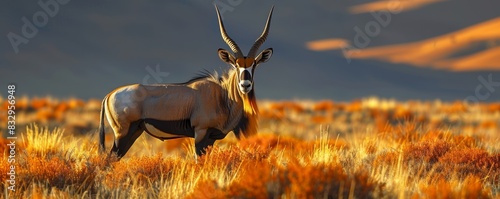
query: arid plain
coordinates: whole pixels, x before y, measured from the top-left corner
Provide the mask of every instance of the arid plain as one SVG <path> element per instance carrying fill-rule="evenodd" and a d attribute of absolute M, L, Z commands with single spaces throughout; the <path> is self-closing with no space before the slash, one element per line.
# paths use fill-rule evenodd
<path fill-rule="evenodd" d="M 192 139 L 179 139 L 162 142 L 146 134 L 142 135 L 132 147 L 130 152 L 120 161 L 109 160 L 99 153 L 97 131 L 100 100 L 83 101 L 78 99 L 30 98 L 25 97 L 17 99 L 17 136 L 15 152 L 15 192 L 8 191 L 8 175 L 2 175 L 4 194 L 18 198 L 118 198 L 123 197 L 142 198 L 146 196 L 153 198 L 393 198 L 499 198 L 500 187 L 500 103 L 464 104 L 460 101 L 453 102 L 429 101 L 399 101 L 375 98 L 366 98 L 349 102 L 317 101 L 259 101 L 260 114 L 259 135 L 238 141 L 231 133 L 225 139 L 216 142 L 206 155 L 195 160 Z M 9 153 L 9 140 L 4 138 L 1 145 L 4 156 L 0 166 L 0 172 L 5 174 L 10 172 Z M 108 148 L 112 145 L 113 137 L 111 129 L 107 128 L 106 141 Z M 2 103 L 2 115 L 6 110 L 7 104 L 5 99 Z"/>

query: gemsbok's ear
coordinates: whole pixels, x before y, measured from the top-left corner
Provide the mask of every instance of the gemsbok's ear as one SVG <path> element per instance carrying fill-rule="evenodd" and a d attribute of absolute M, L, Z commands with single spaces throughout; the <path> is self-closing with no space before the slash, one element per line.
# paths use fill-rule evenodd
<path fill-rule="evenodd" d="M 268 49 L 263 50 L 256 58 L 255 60 L 257 64 L 264 63 L 268 61 L 271 57 L 273 52 L 273 49 L 272 48 L 268 48 Z"/>
<path fill-rule="evenodd" d="M 235 59 L 233 55 L 231 53 L 224 49 L 220 48 L 219 50 L 218 48 L 218 54 L 221 60 L 232 65 L 233 66 L 235 66 Z"/>

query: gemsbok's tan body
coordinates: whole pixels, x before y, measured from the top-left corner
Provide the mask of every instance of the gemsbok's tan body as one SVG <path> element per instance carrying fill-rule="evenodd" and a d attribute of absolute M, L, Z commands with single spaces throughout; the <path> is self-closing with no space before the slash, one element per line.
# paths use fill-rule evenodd
<path fill-rule="evenodd" d="M 123 157 L 135 141 L 144 131 L 152 136 L 162 140 L 186 137 L 191 137 L 195 139 L 196 155 L 202 155 L 207 147 L 213 145 L 216 140 L 224 138 L 229 132 L 233 131 L 237 138 L 250 136 L 256 134 L 257 126 L 258 110 L 253 87 L 253 76 L 256 66 L 269 60 L 273 52 L 271 48 L 266 49 L 256 56 L 256 53 L 267 37 L 273 8 L 269 14 L 266 25 L 262 34 L 251 48 L 247 56 L 243 55 L 237 44 L 227 35 L 217 6 L 216 9 L 222 37 L 234 53 L 234 55 L 223 49 L 218 50 L 219 57 L 225 62 L 230 64 L 233 68 L 221 76 L 207 74 L 194 78 L 186 83 L 172 84 L 145 85 L 137 84 L 120 87 L 107 94 L 102 103 L 100 118 L 100 131 L 99 135 L 101 152 L 105 150 L 104 129 L 104 118 L 105 116 L 114 133 L 114 143 L 110 153 L 116 154 L 118 158 Z"/>

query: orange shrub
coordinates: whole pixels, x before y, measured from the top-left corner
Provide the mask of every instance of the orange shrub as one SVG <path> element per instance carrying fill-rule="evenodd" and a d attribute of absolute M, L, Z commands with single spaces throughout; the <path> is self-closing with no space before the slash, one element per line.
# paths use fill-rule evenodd
<path fill-rule="evenodd" d="M 173 167 L 175 163 L 170 159 L 163 159 L 162 154 L 158 154 L 154 156 L 137 157 L 133 157 L 127 160 L 122 160 L 118 162 L 112 163 L 112 172 L 108 173 L 105 179 L 105 184 L 110 187 L 118 187 L 123 185 L 123 183 L 129 180 L 136 183 L 140 185 L 148 185 L 148 182 L 160 179 L 162 176 L 166 176 Z"/>
<path fill-rule="evenodd" d="M 263 119 L 276 120 L 281 120 L 285 118 L 285 115 L 283 111 L 277 111 L 270 109 L 259 109 L 259 118 Z"/>
<path fill-rule="evenodd" d="M 324 196 L 325 193 L 328 193 L 329 197 L 335 197 L 340 194 L 344 195 L 348 195 L 349 187 L 349 182 L 346 174 L 341 166 L 337 164 L 333 165 L 326 165 L 322 164 L 316 165 L 311 164 L 303 166 L 297 160 L 293 160 L 287 164 L 287 170 L 278 171 L 282 175 L 284 175 L 285 182 L 289 182 L 289 189 L 287 189 L 287 195 L 293 198 L 318 198 Z M 343 194 L 339 192 L 343 190 Z"/>
<path fill-rule="evenodd" d="M 500 154 L 494 155 L 489 155 L 485 150 L 476 148 L 464 148 L 462 149 L 452 150 L 441 157 L 439 161 L 448 172 L 457 172 L 464 176 L 471 174 L 479 176 L 482 178 L 492 177 L 500 177 Z"/>
<path fill-rule="evenodd" d="M 335 109 L 335 105 L 333 101 L 329 100 L 325 100 L 317 103 L 313 106 L 312 110 L 315 111 L 329 112 L 334 110 Z"/>
<path fill-rule="evenodd" d="M 285 105 L 286 109 L 290 110 L 295 113 L 299 113 L 299 114 L 305 111 L 304 107 L 302 105 L 296 102 L 285 102 Z"/>
<path fill-rule="evenodd" d="M 343 139 L 338 139 L 328 138 L 327 140 L 323 140 L 317 139 L 307 142 L 304 143 L 302 148 L 297 148 L 297 150 L 304 151 L 312 151 L 317 150 L 317 147 L 322 145 L 324 144 L 328 145 L 330 149 L 349 149 L 349 143 L 347 142 Z"/>
<path fill-rule="evenodd" d="M 399 143 L 413 142 L 418 140 L 419 139 L 421 135 L 421 131 L 417 125 L 418 124 L 412 123 L 406 123 L 402 124 L 393 126 L 389 124 L 387 124 L 384 126 L 379 127 L 379 131 L 378 135 L 385 139 Z M 380 128 L 384 130 L 382 132 Z"/>
<path fill-rule="evenodd" d="M 183 146 L 192 142 L 192 139 L 188 138 L 177 138 L 179 139 L 164 140 L 165 144 L 164 145 L 167 152 L 169 152 L 175 150 L 182 149 Z"/>
<path fill-rule="evenodd" d="M 387 166 L 392 166 L 397 164 L 399 158 L 399 154 L 396 152 L 386 152 L 384 153 L 378 154 L 374 159 L 372 164 L 373 168 L 375 168 Z"/>
<path fill-rule="evenodd" d="M 31 182 L 47 183 L 51 186 L 60 188 L 71 185 L 74 185 L 85 188 L 91 186 L 94 182 L 95 172 L 94 168 L 84 166 L 78 167 L 72 162 L 67 161 L 57 157 L 52 157 L 51 159 L 47 159 L 37 156 L 28 156 L 25 161 L 29 164 L 19 164 L 19 182 L 24 182 L 28 184 Z"/>
<path fill-rule="evenodd" d="M 349 104 L 346 105 L 346 111 L 351 112 L 358 112 L 362 110 L 362 101 L 360 100 L 355 100 L 353 101 Z"/>
<path fill-rule="evenodd" d="M 367 139 L 365 140 L 364 141 L 364 146 L 363 150 L 366 154 L 373 155 L 378 151 L 378 149 L 377 145 L 379 145 L 375 139 Z"/>
<path fill-rule="evenodd" d="M 376 120 L 383 120 L 384 122 L 389 120 L 389 114 L 386 110 L 376 109 L 370 109 L 369 112 L 370 117 L 375 119 Z"/>
<path fill-rule="evenodd" d="M 453 198 L 452 191 L 452 185 L 444 180 L 445 179 L 440 179 L 436 182 L 423 184 L 420 184 L 420 192 L 419 194 L 415 194 L 412 198 L 425 198 L 442 199 Z"/>
<path fill-rule="evenodd" d="M 373 180 L 367 172 L 357 172 L 349 176 L 345 173 L 343 167 L 339 164 L 311 164 L 303 165 L 296 160 L 293 160 L 287 164 L 287 168 L 279 168 L 278 171 L 280 175 L 280 183 L 283 188 L 284 185 L 285 195 L 291 198 L 339 198 L 341 195 L 344 198 L 350 198 L 351 193 L 356 198 L 360 198 L 383 197 L 373 195 L 376 193 L 382 194 L 382 190 L 384 185 Z"/>
<path fill-rule="evenodd" d="M 215 179 L 203 177 L 196 185 L 192 193 L 187 196 L 187 198 L 262 198 L 268 195 L 267 185 L 271 181 L 271 165 L 267 160 L 270 150 L 264 151 L 256 147 L 245 148 L 245 149 L 234 147 L 223 149 L 216 147 L 207 149 L 206 154 L 198 159 L 198 162 L 194 169 L 200 169 L 200 172 L 204 171 L 208 173 L 215 172 L 223 172 L 227 175 L 236 175 L 236 178 L 227 185 L 220 185 Z"/>
<path fill-rule="evenodd" d="M 38 121 L 42 123 L 46 123 L 50 120 L 55 119 L 56 115 L 55 114 L 54 109 L 47 107 L 43 108 L 39 108 L 36 113 L 36 121 Z"/>
<path fill-rule="evenodd" d="M 2 154 L 6 154 L 8 157 L 10 150 L 10 146 L 6 145 L 10 143 L 12 143 L 10 142 L 14 140 L 9 140 L 5 138 L 1 137 L 0 138 L 0 152 L 2 152 Z M 21 150 L 19 148 L 19 144 L 17 140 L 16 141 L 16 151 L 17 151 Z"/>
<path fill-rule="evenodd" d="M 473 175 L 468 175 L 470 176 L 467 176 L 463 183 L 464 185 L 463 189 L 460 190 L 460 197 L 467 198 L 490 198 L 491 190 L 488 188 L 484 187 L 481 178 L 478 177 Z"/>
<path fill-rule="evenodd" d="M 414 194 L 412 198 L 435 198 L 439 199 L 456 198 L 475 198 L 473 199 L 490 198 L 491 190 L 484 187 L 479 177 L 471 175 L 466 177 L 464 181 L 460 183 L 456 181 L 447 181 L 443 179 L 440 179 L 432 183 L 420 184 L 420 192 L 415 194 Z"/>
<path fill-rule="evenodd" d="M 55 106 L 54 115 L 55 119 L 59 121 L 59 122 L 63 121 L 63 120 L 65 116 L 66 111 L 69 109 L 69 105 L 65 102 L 61 102 Z"/>
<path fill-rule="evenodd" d="M 16 105 L 15 103 L 16 109 L 17 111 L 24 110 L 28 109 L 29 105 L 29 98 L 27 97 L 16 97 Z"/>
<path fill-rule="evenodd" d="M 450 137 L 451 137 L 451 135 L 450 133 L 446 133 L 440 130 L 430 129 L 432 130 L 428 130 L 426 133 L 422 134 L 422 135 L 419 141 L 422 142 L 426 142 L 424 141 L 431 142 L 439 140 L 445 140 Z"/>
<path fill-rule="evenodd" d="M 323 124 L 328 123 L 333 121 L 332 117 L 319 115 L 314 115 L 316 116 L 312 116 L 311 119 L 312 123 L 317 124 Z"/>
<path fill-rule="evenodd" d="M 446 131 L 436 130 L 429 130 L 429 131 L 423 134 L 422 135 L 419 141 L 422 142 L 430 142 L 442 140 L 449 142 L 454 145 L 454 148 L 473 147 L 477 146 L 476 141 L 477 143 L 476 139 L 470 136 L 458 135 L 454 135 L 451 133 Z"/>
<path fill-rule="evenodd" d="M 394 127 L 386 121 L 377 121 L 376 124 L 376 130 L 377 130 L 379 135 L 386 137 L 388 136 L 392 137 L 392 132 L 394 131 Z"/>
<path fill-rule="evenodd" d="M 290 111 L 297 113 L 302 113 L 304 110 L 304 108 L 299 104 L 295 102 L 289 101 L 285 101 L 281 102 L 275 102 L 270 105 L 269 109 L 275 111 L 279 112 Z"/>
<path fill-rule="evenodd" d="M 226 198 L 272 198 L 275 194 L 278 195 L 274 189 L 268 190 L 268 186 L 276 182 L 277 178 L 276 174 L 271 172 L 272 170 L 271 165 L 266 161 L 258 161 L 254 162 L 247 162 L 242 165 L 240 169 L 240 173 L 238 179 L 231 183 L 227 189 Z"/>
<path fill-rule="evenodd" d="M 186 199 L 204 199 L 223 198 L 228 198 L 227 188 L 223 187 L 219 187 L 216 181 L 217 180 L 209 179 L 202 179 L 197 183 L 195 188 L 194 188 L 192 193 L 188 194 L 185 198 Z"/>
<path fill-rule="evenodd" d="M 430 163 L 434 163 L 438 161 L 440 157 L 446 154 L 453 146 L 451 143 L 442 140 L 438 140 L 433 142 L 427 141 L 416 143 L 412 143 L 407 145 L 403 148 L 403 152 L 405 160 L 410 161 L 424 161 Z"/>
<path fill-rule="evenodd" d="M 8 108 L 10 105 L 8 101 L 6 100 L 7 101 L 0 102 L 1 108 L 0 106 L 0 110 L 8 110 Z"/>
<path fill-rule="evenodd" d="M 32 100 L 31 98 L 31 102 L 30 104 L 31 108 L 35 109 L 36 110 L 41 109 L 39 108 L 50 107 L 50 102 L 48 98 L 33 98 Z"/>
<path fill-rule="evenodd" d="M 401 107 L 397 107 L 395 111 L 393 113 L 392 117 L 394 120 L 411 121 L 414 119 L 413 113 L 409 110 L 405 108 Z"/>
<path fill-rule="evenodd" d="M 470 148 L 477 147 L 477 143 L 478 141 L 474 138 L 470 136 L 458 135 L 454 135 L 452 138 L 453 144 L 454 142 L 457 147 L 465 147 Z"/>
<path fill-rule="evenodd" d="M 12 165 L 8 162 L 7 157 L 4 157 L 0 163 L 0 171 L 2 175 L 0 175 L 0 180 L 4 183 L 0 183 L 3 185 L 7 184 L 6 181 L 10 176 L 6 174 L 10 171 L 10 166 Z M 13 165 L 16 167 L 17 167 L 17 165 Z M 18 172 L 18 171 L 19 170 L 15 171 Z M 4 153 L 5 155 L 5 152 Z"/>
<path fill-rule="evenodd" d="M 375 180 L 371 179 L 371 177 L 369 173 L 364 171 L 359 171 L 354 174 L 354 179 L 350 182 L 355 182 L 355 187 L 353 192 L 357 199 L 358 198 L 382 198 L 384 197 L 383 192 L 384 194 L 383 189 L 385 188 L 385 184 L 383 183 L 376 182 Z M 344 193 L 344 197 L 347 198 L 345 194 L 345 191 Z"/>
<path fill-rule="evenodd" d="M 252 148 L 269 149 L 273 149 L 277 147 L 280 149 L 286 148 L 291 149 L 291 148 L 300 147 L 300 141 L 296 139 L 284 136 L 280 136 L 269 134 L 258 134 L 258 135 L 243 139 L 238 142 L 239 146 L 243 148 Z"/>
<path fill-rule="evenodd" d="M 498 127 L 498 121 L 488 120 L 484 121 L 483 120 L 480 124 L 480 128 L 487 129 L 497 129 Z"/>
<path fill-rule="evenodd" d="M 83 107 L 85 104 L 85 102 L 83 100 L 75 98 L 72 98 L 68 100 L 67 99 L 67 103 L 70 109 L 83 108 Z"/>
<path fill-rule="evenodd" d="M 491 113 L 500 112 L 500 103 L 492 103 L 488 105 L 487 110 L 487 111 Z"/>
<path fill-rule="evenodd" d="M 461 113 L 467 111 L 467 108 L 465 104 L 461 101 L 456 101 L 451 104 L 443 106 L 442 111 L 449 114 L 457 113 Z"/>

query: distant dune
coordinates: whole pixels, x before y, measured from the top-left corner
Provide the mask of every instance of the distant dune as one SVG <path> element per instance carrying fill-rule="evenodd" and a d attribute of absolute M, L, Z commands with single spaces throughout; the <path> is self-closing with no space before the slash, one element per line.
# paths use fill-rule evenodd
<path fill-rule="evenodd" d="M 406 11 L 416 9 L 426 5 L 444 1 L 445 0 L 408 0 L 402 1 L 384 0 L 380 0 L 378 1 L 372 2 L 359 5 L 353 6 L 349 8 L 349 11 L 354 14 L 358 14 L 376 11 L 380 11 L 387 10 L 388 7 L 393 7 L 398 10 L 398 12 Z"/>
<path fill-rule="evenodd" d="M 350 58 L 359 59 L 373 59 L 380 60 L 392 63 L 404 63 L 419 67 L 429 67 L 454 71 L 500 70 L 500 39 L 500 17 L 459 30 L 439 36 L 415 42 L 396 44 L 374 47 L 370 47 L 362 49 L 354 48 L 348 48 L 345 50 Z M 332 41 L 346 41 L 339 38 L 331 39 L 308 42 L 308 48 L 316 51 L 337 49 L 346 47 L 340 45 Z"/>

